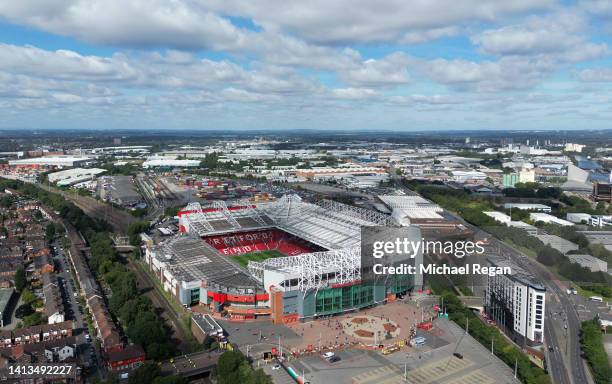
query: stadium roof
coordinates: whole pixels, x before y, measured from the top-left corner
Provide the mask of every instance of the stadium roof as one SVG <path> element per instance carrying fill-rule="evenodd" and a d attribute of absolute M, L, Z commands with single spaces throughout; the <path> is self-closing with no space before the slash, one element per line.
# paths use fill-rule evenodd
<path fill-rule="evenodd" d="M 361 226 L 368 226 L 389 225 L 393 223 L 390 216 L 373 211 L 347 205 L 328 200 L 324 200 L 315 204 L 302 201 L 297 195 L 285 195 L 281 199 L 266 205 L 262 205 L 260 209 L 276 222 L 277 226 L 283 230 L 320 246 L 330 249 L 338 249 L 352 247 L 358 245 L 360 241 Z"/>
<path fill-rule="evenodd" d="M 175 278 L 186 282 L 202 280 L 208 285 L 218 285 L 224 287 L 240 289 L 255 289 L 261 285 L 245 271 L 233 262 L 226 256 L 222 255 L 214 248 L 199 238 L 188 236 L 180 236 L 161 244 L 155 252 L 155 257 L 167 266 Z"/>

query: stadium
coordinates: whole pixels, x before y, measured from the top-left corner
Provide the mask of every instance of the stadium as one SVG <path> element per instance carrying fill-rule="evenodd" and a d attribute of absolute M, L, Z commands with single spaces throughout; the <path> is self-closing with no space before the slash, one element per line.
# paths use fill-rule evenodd
<path fill-rule="evenodd" d="M 214 201 L 205 206 L 193 202 L 178 213 L 180 234 L 155 246 L 147 247 L 145 259 L 167 291 L 172 292 L 184 306 L 204 305 L 214 312 L 237 320 L 269 317 L 274 323 L 288 323 L 348 312 L 375 305 L 408 293 L 422 284 L 420 277 L 400 276 L 389 278 L 381 283 L 374 284 L 361 282 L 361 261 L 360 236 L 362 226 L 396 226 L 391 216 L 327 200 L 312 203 L 304 201 L 297 195 L 285 195 L 275 201 L 255 204 L 243 200 L 228 206 L 224 201 Z M 415 263 L 422 261 L 422 255 L 415 259 Z"/>

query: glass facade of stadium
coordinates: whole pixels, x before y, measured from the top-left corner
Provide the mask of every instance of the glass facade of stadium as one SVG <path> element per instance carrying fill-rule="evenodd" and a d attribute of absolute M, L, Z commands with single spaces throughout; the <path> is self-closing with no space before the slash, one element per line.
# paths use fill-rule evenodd
<path fill-rule="evenodd" d="M 413 290 L 414 286 L 413 276 L 405 275 L 391 276 L 384 282 L 374 284 L 368 283 L 339 286 L 305 292 L 293 291 L 275 292 L 282 297 L 282 304 L 274 308 L 274 292 L 272 296 L 272 317 L 275 322 L 287 322 L 300 320 L 305 321 L 323 316 L 335 315 L 376 305 L 406 294 Z M 282 315 L 279 313 L 282 305 Z"/>

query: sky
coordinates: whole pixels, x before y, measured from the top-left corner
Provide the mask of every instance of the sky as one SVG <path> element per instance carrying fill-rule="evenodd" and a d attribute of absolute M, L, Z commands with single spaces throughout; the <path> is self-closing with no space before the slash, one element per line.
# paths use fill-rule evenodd
<path fill-rule="evenodd" d="M 297 129 L 430 131 L 460 129 L 502 130 L 513 129 L 612 129 L 612 0 L 559 1 L 547 0 L 307 0 L 1 0 L 0 5 L 0 129 L 145 129 L 286 130 Z"/>

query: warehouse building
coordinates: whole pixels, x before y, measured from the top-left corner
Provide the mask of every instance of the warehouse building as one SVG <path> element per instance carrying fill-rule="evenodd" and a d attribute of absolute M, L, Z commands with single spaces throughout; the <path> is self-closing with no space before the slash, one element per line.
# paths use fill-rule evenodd
<path fill-rule="evenodd" d="M 497 211 L 484 211 L 483 213 L 488 216 L 492 218 L 497 222 L 503 224 L 509 224 L 511 221 L 511 217 L 501 212 Z"/>
<path fill-rule="evenodd" d="M 53 156 L 46 156 L 42 157 L 21 159 L 13 160 L 9 160 L 9 166 L 23 167 L 24 166 L 57 167 L 74 167 L 83 166 L 94 162 L 92 158 L 80 156 L 58 155 Z"/>
<path fill-rule="evenodd" d="M 563 226 L 572 226 L 575 224 L 569 221 L 561 219 L 549 214 L 541 212 L 530 212 L 530 218 L 534 223 L 539 222 L 547 223 L 552 224 Z"/>
<path fill-rule="evenodd" d="M 555 235 L 545 234 L 538 234 L 533 235 L 540 240 L 546 245 L 548 245 L 562 253 L 566 254 L 571 251 L 575 251 L 579 249 L 578 245 L 570 241 Z"/>
<path fill-rule="evenodd" d="M 517 209 L 522 210 L 542 212 L 549 213 L 551 212 L 551 208 L 552 207 L 541 204 L 516 203 L 505 203 L 504 206 L 505 209 Z"/>
<path fill-rule="evenodd" d="M 67 186 L 77 184 L 83 182 L 92 180 L 96 176 L 106 172 L 106 169 L 94 168 L 74 168 L 71 169 L 55 172 L 48 174 L 48 179 L 50 183 L 55 183 L 59 186 Z"/>
<path fill-rule="evenodd" d="M 570 254 L 566 255 L 571 262 L 579 264 L 583 267 L 587 268 L 593 272 L 607 272 L 607 262 L 590 255 L 586 254 Z"/>

